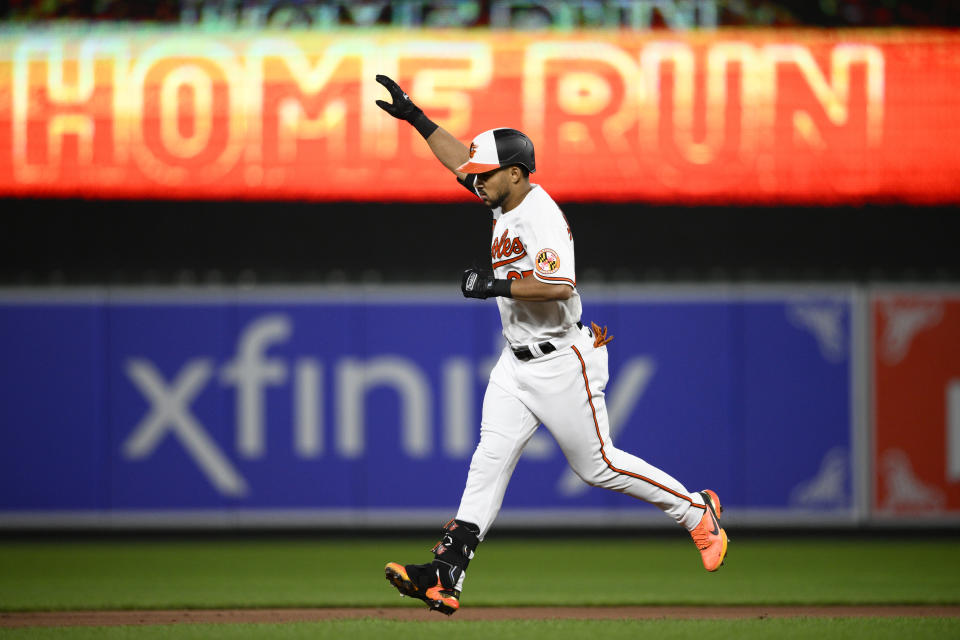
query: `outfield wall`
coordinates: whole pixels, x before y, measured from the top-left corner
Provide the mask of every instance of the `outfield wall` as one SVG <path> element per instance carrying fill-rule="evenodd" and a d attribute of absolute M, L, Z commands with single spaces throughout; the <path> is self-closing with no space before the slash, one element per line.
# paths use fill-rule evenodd
<path fill-rule="evenodd" d="M 5 290 L 0 302 L 0 526 L 419 526 L 436 524 L 455 510 L 478 432 L 481 401 L 489 370 L 502 346 L 495 305 L 463 300 L 455 289 L 422 287 L 342 288 Z M 709 486 L 721 492 L 733 524 L 853 525 L 867 522 L 948 523 L 958 512 L 960 295 L 797 285 L 778 287 L 584 287 L 584 320 L 607 324 L 613 334 L 607 402 L 616 444 L 671 472 L 692 489 Z M 616 493 L 586 487 L 571 473 L 554 441 L 542 429 L 527 448 L 506 495 L 501 525 L 657 526 L 669 524 L 656 510 Z M 901 377 L 930 392 L 918 396 Z"/>

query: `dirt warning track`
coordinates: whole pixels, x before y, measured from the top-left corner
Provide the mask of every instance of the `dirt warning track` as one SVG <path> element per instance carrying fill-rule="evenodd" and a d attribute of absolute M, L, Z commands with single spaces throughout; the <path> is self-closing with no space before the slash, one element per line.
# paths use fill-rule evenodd
<path fill-rule="evenodd" d="M 449 618 L 419 606 L 391 608 L 228 609 L 218 610 L 150 610 L 102 611 L 12 612 L 0 613 L 0 627 L 48 627 L 81 626 L 279 623 L 369 618 L 408 621 L 436 620 L 441 623 Z M 911 605 L 849 606 L 752 606 L 632 606 L 610 607 L 481 607 L 465 608 L 448 619 L 465 620 L 553 619 L 561 618 L 600 619 L 678 619 L 804 617 L 960 617 L 960 606 Z"/>

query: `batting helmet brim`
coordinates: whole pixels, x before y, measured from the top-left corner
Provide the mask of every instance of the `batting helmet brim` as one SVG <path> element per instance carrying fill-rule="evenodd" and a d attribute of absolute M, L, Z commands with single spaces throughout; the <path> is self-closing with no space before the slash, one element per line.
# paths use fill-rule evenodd
<path fill-rule="evenodd" d="M 474 174 L 485 173 L 497 169 L 502 165 L 498 164 L 478 163 L 469 161 L 456 168 L 456 171 L 469 174 Z"/>

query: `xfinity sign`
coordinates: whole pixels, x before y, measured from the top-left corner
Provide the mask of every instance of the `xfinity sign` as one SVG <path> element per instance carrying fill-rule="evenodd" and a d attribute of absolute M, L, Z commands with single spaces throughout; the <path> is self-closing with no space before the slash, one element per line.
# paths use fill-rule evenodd
<path fill-rule="evenodd" d="M 239 332 L 234 356 L 222 364 L 202 355 L 190 358 L 168 380 L 148 357 L 129 357 L 124 364 L 125 375 L 146 401 L 147 409 L 122 444 L 122 455 L 127 461 L 147 461 L 165 439 L 174 439 L 217 491 L 226 496 L 244 497 L 250 487 L 231 459 L 256 459 L 268 456 L 266 433 L 268 429 L 288 430 L 295 455 L 303 460 L 331 455 L 344 459 L 357 459 L 365 456 L 368 438 L 377 425 L 368 424 L 366 410 L 371 390 L 387 388 L 399 398 L 402 455 L 411 459 L 426 459 L 434 453 L 434 428 L 439 431 L 443 457 L 466 458 L 473 451 L 478 435 L 479 412 L 475 402 L 475 385 L 486 380 L 497 353 L 477 363 L 461 356 L 443 359 L 439 389 L 434 389 L 427 374 L 414 360 L 400 355 L 384 354 L 366 358 L 345 356 L 332 361 L 304 354 L 291 361 L 271 354 L 271 350 L 292 338 L 295 324 L 288 314 L 266 314 L 253 319 Z M 648 385 L 655 366 L 650 358 L 636 355 L 623 366 L 623 380 L 609 400 L 611 430 L 615 436 Z M 229 449 L 220 446 L 192 410 L 192 404 L 202 393 L 232 392 L 235 411 L 234 439 Z M 293 416 L 292 424 L 270 424 L 267 418 L 267 389 L 286 389 Z M 529 457 L 545 457 L 554 454 L 547 435 L 539 433 L 526 452 Z M 576 494 L 586 487 L 569 471 L 557 486 L 563 493 Z M 328 400 L 333 402 L 334 423 L 328 434 L 322 409 Z M 327 400 L 322 383 L 325 374 L 332 376 L 334 396 Z M 439 394 L 441 416 L 433 415 L 434 394 Z"/>
<path fill-rule="evenodd" d="M 213 524 L 312 518 L 373 526 L 396 521 L 424 524 L 443 519 L 459 500 L 479 434 L 484 390 L 503 343 L 496 305 L 463 300 L 457 291 L 386 288 L 353 292 L 319 289 L 97 291 L 76 293 L 10 292 L 0 300 L 0 526 L 6 518 L 69 514 L 107 524 L 124 517 L 160 520 L 172 515 Z M 585 297 L 583 321 L 607 325 L 616 339 L 608 345 L 610 381 L 605 391 L 613 441 L 620 448 L 669 471 L 689 487 L 714 486 L 739 513 L 848 516 L 856 503 L 853 430 L 852 301 L 847 293 L 825 290 L 744 293 L 734 289 L 680 289 L 672 291 L 629 290 Z M 586 486 L 572 471 L 547 429 L 540 429 L 527 445 L 504 498 L 504 511 L 524 522 L 624 522 L 645 512 L 632 498 Z M 952 385 L 945 395 L 952 425 L 955 400 Z M 707 457 L 691 452 L 690 443 L 718 454 Z"/>

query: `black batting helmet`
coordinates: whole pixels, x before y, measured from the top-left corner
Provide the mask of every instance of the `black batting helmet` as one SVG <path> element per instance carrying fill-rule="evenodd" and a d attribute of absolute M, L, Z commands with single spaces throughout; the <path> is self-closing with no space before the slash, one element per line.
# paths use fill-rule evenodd
<path fill-rule="evenodd" d="M 536 171 L 533 142 L 523 133 L 513 128 L 496 128 L 481 133 L 474 138 L 469 148 L 469 160 L 457 168 L 457 171 L 465 173 L 484 173 L 504 166 L 519 165 L 531 172 Z"/>

